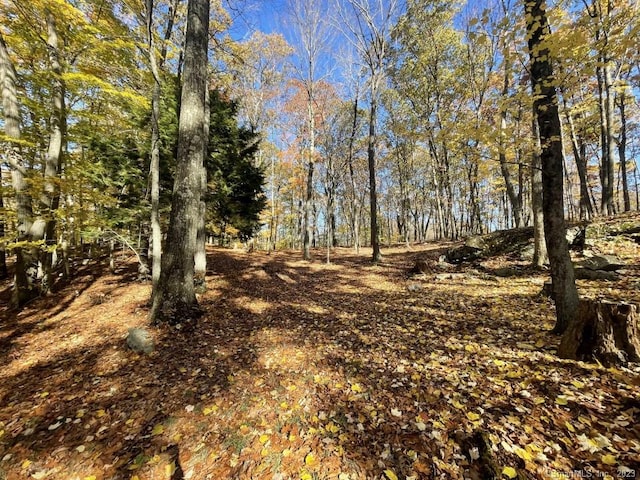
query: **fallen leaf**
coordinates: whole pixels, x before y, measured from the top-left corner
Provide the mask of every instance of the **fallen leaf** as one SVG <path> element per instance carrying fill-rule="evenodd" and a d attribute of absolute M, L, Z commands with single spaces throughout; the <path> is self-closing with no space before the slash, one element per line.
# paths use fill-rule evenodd
<path fill-rule="evenodd" d="M 396 474 L 391 470 L 389 469 L 387 469 L 383 471 L 385 475 L 388 479 L 389 480 L 398 480 L 398 478 Z"/>
<path fill-rule="evenodd" d="M 506 476 L 510 479 L 513 479 L 517 477 L 517 473 L 515 469 L 512 467 L 504 467 L 502 474 Z"/>

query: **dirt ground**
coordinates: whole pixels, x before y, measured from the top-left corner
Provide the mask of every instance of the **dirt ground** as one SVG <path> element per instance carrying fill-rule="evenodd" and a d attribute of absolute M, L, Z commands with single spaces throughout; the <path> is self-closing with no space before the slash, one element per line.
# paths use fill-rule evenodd
<path fill-rule="evenodd" d="M 415 276 L 407 274 L 417 257 L 436 262 L 444 245 L 429 244 L 407 248 L 384 249 L 384 261 L 375 267 L 368 262 L 369 251 L 335 250 L 328 266 L 319 250 L 313 262 L 300 261 L 300 252 L 265 253 L 210 249 L 206 292 L 198 297 L 205 313 L 196 325 L 152 328 L 157 348 L 151 355 L 138 355 L 127 349 L 125 339 L 129 327 L 146 325 L 150 284 L 137 281 L 133 260 L 122 257 L 114 274 L 101 264 L 80 265 L 69 284 L 52 296 L 34 301 L 19 313 L 0 306 L 0 479 L 320 479 L 483 478 L 484 446 L 504 478 L 529 478 L 640 477 L 640 376 L 638 368 L 608 369 L 598 365 L 561 360 L 554 355 L 560 338 L 548 334 L 554 323 L 551 300 L 539 294 L 547 276 L 507 257 Z M 580 294 L 640 302 L 639 250 L 627 245 L 625 251 L 604 245 L 623 256 L 628 265 L 619 281 L 579 281 Z M 506 265 L 522 271 L 506 278 L 491 274 Z M 0 295 L 6 300 L 9 286 L 6 282 Z"/>

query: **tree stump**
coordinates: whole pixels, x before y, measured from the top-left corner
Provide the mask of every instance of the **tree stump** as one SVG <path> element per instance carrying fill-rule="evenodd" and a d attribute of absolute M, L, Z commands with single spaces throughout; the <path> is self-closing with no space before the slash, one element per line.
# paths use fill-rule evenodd
<path fill-rule="evenodd" d="M 580 360 L 597 360 L 605 366 L 618 366 L 640 361 L 640 335 L 638 305 L 620 302 L 615 302 L 603 300 L 588 300 L 582 299 L 579 305 L 576 319 L 571 324 L 563 336 L 559 347 L 558 354 L 561 358 Z"/>

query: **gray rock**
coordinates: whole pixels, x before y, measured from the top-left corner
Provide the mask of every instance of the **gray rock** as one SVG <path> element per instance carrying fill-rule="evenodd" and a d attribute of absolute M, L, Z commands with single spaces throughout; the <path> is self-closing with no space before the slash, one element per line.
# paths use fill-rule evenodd
<path fill-rule="evenodd" d="M 487 246 L 486 241 L 479 235 L 475 235 L 469 237 L 465 239 L 465 246 L 475 249 L 480 250 L 484 250 Z"/>
<path fill-rule="evenodd" d="M 138 353 L 143 353 L 150 354 L 154 349 L 154 341 L 150 332 L 143 328 L 130 328 L 126 340 L 127 345 L 134 351 Z"/>
<path fill-rule="evenodd" d="M 591 270 L 599 270 L 603 271 L 612 272 L 620 269 L 624 267 L 625 265 L 621 260 L 616 257 L 612 255 L 597 255 L 590 258 L 588 258 L 580 262 L 578 262 L 578 266 Z"/>
<path fill-rule="evenodd" d="M 575 278 L 585 280 L 618 280 L 619 277 L 617 273 L 613 271 L 597 270 L 581 267 L 576 267 L 575 270 Z"/>

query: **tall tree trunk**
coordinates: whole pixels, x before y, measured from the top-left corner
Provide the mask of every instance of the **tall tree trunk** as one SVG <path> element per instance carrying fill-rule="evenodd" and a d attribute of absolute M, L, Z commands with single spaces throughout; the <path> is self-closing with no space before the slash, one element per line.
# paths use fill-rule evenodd
<path fill-rule="evenodd" d="M 351 213 L 352 216 L 353 246 L 356 253 L 358 255 L 360 246 L 359 241 L 360 234 L 359 225 L 359 217 L 360 213 L 359 202 L 359 197 L 357 191 L 357 184 L 354 171 L 354 146 L 357 133 L 358 105 L 358 91 L 356 89 L 353 107 L 353 120 L 349 140 L 348 161 L 350 184 L 352 196 Z"/>
<path fill-rule="evenodd" d="M 504 66 L 502 96 L 502 105 L 500 109 L 500 122 L 499 161 L 502 175 L 504 180 L 507 193 L 512 209 L 512 213 L 516 229 L 522 225 L 522 203 L 520 198 L 514 187 L 506 156 L 506 146 L 507 112 L 506 101 L 508 97 L 509 90 L 510 70 L 510 63 L 506 47 L 503 48 L 504 58 Z"/>
<path fill-rule="evenodd" d="M 590 198 L 587 175 L 587 165 L 586 150 L 584 142 L 577 134 L 573 117 L 565 102 L 565 115 L 569 128 L 571 140 L 572 150 L 575 161 L 580 183 L 580 220 L 586 220 L 591 219 L 594 214 L 593 207 Z"/>
<path fill-rule="evenodd" d="M 273 154 L 271 156 L 271 189 L 270 196 L 271 210 L 270 227 L 269 238 L 268 253 L 276 250 L 276 233 L 277 229 L 276 220 L 275 192 L 275 158 Z"/>
<path fill-rule="evenodd" d="M 377 205 L 376 174 L 376 132 L 377 110 L 377 89 L 372 88 L 371 95 L 369 122 L 369 129 L 367 153 L 368 157 L 369 180 L 370 194 L 370 222 L 371 230 L 370 234 L 372 250 L 372 260 L 375 264 L 381 260 L 381 255 L 379 239 Z"/>
<path fill-rule="evenodd" d="M 22 162 L 19 144 L 10 144 L 6 151 L 6 159 L 11 169 L 12 186 L 15 193 L 15 199 L 17 222 L 17 241 L 22 242 L 30 239 L 33 222 L 32 200 L 27 189 L 26 170 Z M 0 82 L 2 93 L 2 100 L 4 119 L 4 132 L 9 140 L 20 140 L 21 135 L 20 124 L 20 108 L 17 89 L 17 75 L 3 37 L 0 33 Z M 13 248 L 16 256 L 14 284 L 12 296 L 12 303 L 15 307 L 19 307 L 37 295 L 37 291 L 33 283 L 34 277 L 28 273 L 37 269 L 36 257 L 31 248 Z"/>
<path fill-rule="evenodd" d="M 596 41 L 601 44 L 596 72 L 597 76 L 599 103 L 601 143 L 601 159 L 600 178 L 602 187 L 601 212 L 606 215 L 611 215 L 615 213 L 614 196 L 614 149 L 613 118 L 614 100 L 612 68 L 612 62 L 607 51 L 609 47 L 608 40 L 608 26 L 604 23 L 608 23 L 612 8 L 612 2 L 594 2 L 594 13 L 599 23 L 596 33 Z"/>
<path fill-rule="evenodd" d="M 194 260 L 201 193 L 201 174 L 207 142 L 205 129 L 208 50 L 209 0 L 189 0 L 188 6 L 183 78 L 179 124 L 177 165 L 172 200 L 172 206 L 165 253 L 162 258 L 161 275 L 153 301 L 150 317 L 154 323 L 163 322 L 174 324 L 199 315 L 199 310 L 194 287 Z"/>
<path fill-rule="evenodd" d="M 46 249 L 42 256 L 42 260 L 44 275 L 41 288 L 43 293 L 47 293 L 53 286 L 53 263 L 56 240 L 56 226 L 55 213 L 59 206 L 60 194 L 58 179 L 62 166 L 64 149 L 66 141 L 66 108 L 65 103 L 66 87 L 62 77 L 63 71 L 56 21 L 53 13 L 47 11 L 47 43 L 52 74 L 52 88 L 51 92 L 52 110 L 50 121 L 50 133 L 48 150 L 45 157 L 44 178 L 44 191 L 41 197 L 41 210 L 46 223 L 45 233 L 44 237 Z"/>
<path fill-rule="evenodd" d="M 203 154 L 203 163 L 200 170 L 201 194 L 199 204 L 198 223 L 196 241 L 196 251 L 194 257 L 194 277 L 195 285 L 203 292 L 206 288 L 206 271 L 207 267 L 206 250 L 206 198 L 208 181 L 206 165 L 206 158 L 208 154 L 209 124 L 210 126 L 210 107 L 208 81 L 205 93 L 205 146 L 205 150 Z"/>
<path fill-rule="evenodd" d="M 618 96 L 618 106 L 620 118 L 620 131 L 618 143 L 618 156 L 620 163 L 620 167 L 623 191 L 624 211 L 628 213 L 631 209 L 627 170 L 626 148 L 627 146 L 627 128 L 626 105 L 626 96 L 624 88 Z"/>
<path fill-rule="evenodd" d="M 312 230 L 313 226 L 311 221 L 313 193 L 313 178 L 315 162 L 315 113 L 313 105 L 313 90 L 311 86 L 309 87 L 308 110 L 309 145 L 309 156 L 307 166 L 307 175 L 305 196 L 304 200 L 303 233 L 303 260 L 311 260 L 310 246 L 313 234 Z M 312 85 L 312 79 L 310 85 Z"/>
<path fill-rule="evenodd" d="M 154 0 L 146 0 L 146 20 L 149 60 L 154 82 L 152 93 L 151 112 L 151 154 L 149 172 L 150 177 L 151 205 L 150 221 L 151 225 L 151 233 L 152 263 L 151 267 L 152 279 L 152 291 L 155 292 L 160 277 L 162 248 L 162 235 L 160 219 L 160 206 L 159 202 L 160 196 L 160 136 L 159 127 L 161 92 L 161 71 L 166 60 L 168 41 L 171 37 L 176 15 L 178 0 L 173 0 L 170 6 L 168 23 L 160 53 L 160 59 L 156 60 L 156 47 L 154 39 L 154 24 L 153 20 L 154 8 Z"/>
<path fill-rule="evenodd" d="M 534 137 L 534 149 L 531 164 L 531 201 L 534 230 L 534 248 L 533 265 L 540 267 L 544 266 L 548 261 L 548 255 L 545 241 L 543 203 L 543 191 L 542 168 L 540 154 L 541 145 L 539 131 L 536 117 L 534 112 L 532 124 L 532 129 Z"/>
<path fill-rule="evenodd" d="M 562 334 L 575 319 L 578 303 L 578 295 L 575 283 L 574 269 L 570 258 L 566 234 L 563 199 L 563 156 L 561 127 L 558 110 L 558 102 L 549 50 L 544 41 L 550 30 L 546 14 L 544 0 L 524 0 L 529 53 L 531 61 L 531 78 L 534 95 L 534 109 L 540 133 L 543 194 L 543 204 L 545 237 L 549 257 L 557 320 L 553 332 Z"/>

